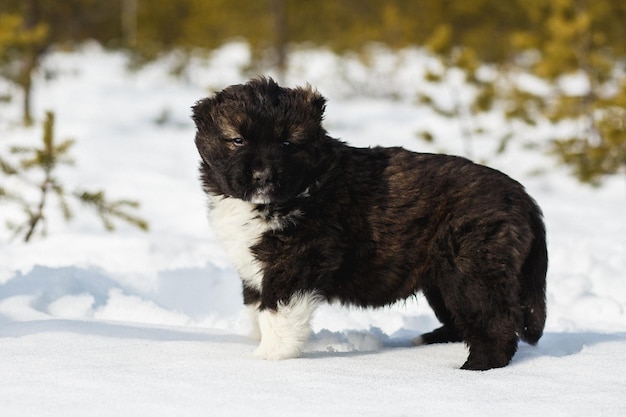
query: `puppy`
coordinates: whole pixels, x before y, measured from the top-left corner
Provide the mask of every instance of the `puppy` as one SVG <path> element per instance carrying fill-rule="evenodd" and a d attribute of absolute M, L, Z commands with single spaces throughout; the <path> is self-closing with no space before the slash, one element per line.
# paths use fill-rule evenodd
<path fill-rule="evenodd" d="M 411 152 L 399 147 L 354 148 L 328 136 L 322 125 L 326 99 L 312 88 L 282 88 L 271 79 L 259 78 L 242 85 L 234 85 L 193 105 L 193 116 L 197 129 L 195 142 L 201 158 L 200 170 L 204 191 L 208 194 L 212 226 L 242 278 L 244 303 L 250 311 L 260 343 L 253 355 L 265 359 L 285 359 L 299 356 L 310 333 L 310 317 L 321 302 L 335 302 L 363 307 L 386 306 L 422 291 L 443 326 L 414 340 L 416 344 L 464 341 L 470 350 L 462 369 L 481 370 L 506 366 L 516 351 L 519 338 L 533 345 L 541 338 L 546 316 L 545 294 L 547 263 L 545 230 L 540 209 L 520 184 L 502 173 L 459 157 Z"/>

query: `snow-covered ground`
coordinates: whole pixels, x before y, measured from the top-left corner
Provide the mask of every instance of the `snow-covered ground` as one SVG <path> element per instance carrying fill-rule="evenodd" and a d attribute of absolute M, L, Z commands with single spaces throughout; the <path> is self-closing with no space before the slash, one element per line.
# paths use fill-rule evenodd
<path fill-rule="evenodd" d="M 477 416 L 528 415 L 565 416 L 626 416 L 626 192 L 622 177 L 609 180 L 599 191 L 580 186 L 546 156 L 513 145 L 505 155 L 494 156 L 495 140 L 475 140 L 475 156 L 523 182 L 544 209 L 549 236 L 548 317 L 545 335 L 535 348 L 522 343 L 510 367 L 479 373 L 458 370 L 468 353 L 462 343 L 410 348 L 409 339 L 438 325 L 422 296 L 382 310 L 347 309 L 334 306 L 321 307 L 313 321 L 314 333 L 302 358 L 270 363 L 250 358 L 255 344 L 245 336 L 249 328 L 241 306 L 239 280 L 208 227 L 204 197 L 199 186 L 190 105 L 214 89 L 245 80 L 250 55 L 243 44 L 230 44 L 206 60 L 196 60 L 181 79 L 167 76 L 168 59 L 129 73 L 125 57 L 87 44 L 80 53 L 56 53 L 47 57 L 35 83 L 35 114 L 41 118 L 47 109 L 57 112 L 56 138 L 74 138 L 76 166 L 63 168 L 59 174 L 68 189 L 105 189 L 111 198 L 131 198 L 141 201 L 140 214 L 150 222 L 151 230 L 145 234 L 121 223 L 116 234 L 105 233 L 96 216 L 75 206 L 76 218 L 66 225 L 51 205 L 47 237 L 25 245 L 0 228 L 0 416 L 142 416 L 269 415 L 302 416 Z M 458 126 L 415 104 L 415 93 L 438 87 L 424 85 L 420 75 L 429 58 L 416 51 L 380 56 L 376 71 L 367 73 L 355 60 L 340 61 L 332 54 L 319 51 L 295 54 L 287 84 L 312 83 L 329 99 L 325 125 L 331 134 L 355 145 L 402 145 L 415 150 L 463 152 Z M 20 128 L 18 101 L 0 104 L 0 153 L 11 145 L 37 142 L 42 128 Z M 450 139 L 430 145 L 415 138 L 426 127 Z M 0 222 L 21 220 L 19 211 L 4 203 L 0 204 Z M 548 129 L 528 133 L 540 142 Z M 437 95 L 445 101 L 445 87 Z M 0 94 L 10 88 L 0 83 Z M 539 176 L 529 174 L 541 170 L 548 172 Z"/>

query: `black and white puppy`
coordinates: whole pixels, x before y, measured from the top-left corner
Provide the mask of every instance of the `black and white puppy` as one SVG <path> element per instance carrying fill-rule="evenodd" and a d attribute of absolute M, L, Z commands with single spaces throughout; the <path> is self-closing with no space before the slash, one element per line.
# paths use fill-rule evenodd
<path fill-rule="evenodd" d="M 312 88 L 282 88 L 271 79 L 259 78 L 242 85 L 234 85 L 196 103 L 192 110 L 197 129 L 195 142 L 201 158 L 201 178 L 210 202 L 210 221 L 242 278 L 244 302 L 251 312 L 260 342 L 254 356 L 265 359 L 285 359 L 299 356 L 310 333 L 310 319 L 317 306 L 324 301 L 367 307 L 386 306 L 422 291 L 443 326 L 416 339 L 414 344 L 465 341 L 470 351 L 463 369 L 484 370 L 508 365 L 516 351 L 519 338 L 534 345 L 541 337 L 546 317 L 545 293 L 547 262 L 545 230 L 540 209 L 520 184 L 502 173 L 459 157 L 411 152 L 401 148 L 354 148 L 328 136 L 322 125 L 326 99 Z"/>

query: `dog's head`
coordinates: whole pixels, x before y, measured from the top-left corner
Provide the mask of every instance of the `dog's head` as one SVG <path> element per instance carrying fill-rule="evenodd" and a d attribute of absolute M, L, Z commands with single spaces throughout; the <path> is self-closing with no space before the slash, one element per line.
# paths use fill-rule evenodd
<path fill-rule="evenodd" d="M 193 118 L 197 129 L 195 142 L 202 159 L 202 173 L 205 187 L 209 192 L 237 198 L 257 204 L 282 203 L 302 193 L 315 182 L 320 170 L 319 163 L 320 153 L 326 133 L 321 125 L 326 100 L 309 86 L 305 88 L 283 88 L 271 79 L 259 78 L 242 85 L 230 86 L 211 97 L 198 101 L 193 107 Z"/>

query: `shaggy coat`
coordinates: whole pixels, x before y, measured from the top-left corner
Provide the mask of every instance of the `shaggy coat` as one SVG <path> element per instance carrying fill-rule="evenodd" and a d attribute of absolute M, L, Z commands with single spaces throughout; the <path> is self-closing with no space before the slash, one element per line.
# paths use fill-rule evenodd
<path fill-rule="evenodd" d="M 422 291 L 443 326 L 416 339 L 414 344 L 464 341 L 470 349 L 463 369 L 482 370 L 508 365 L 516 350 L 519 338 L 534 345 L 542 335 L 546 316 L 545 281 L 547 266 L 546 236 L 540 209 L 519 183 L 500 172 L 459 157 L 411 152 L 399 147 L 354 148 L 328 136 L 321 124 L 326 100 L 312 88 L 283 88 L 270 79 L 261 78 L 230 87 L 196 103 L 192 110 L 197 129 L 195 142 L 202 160 L 200 169 L 203 186 L 209 197 L 211 223 L 242 278 L 244 303 L 249 307 L 260 343 L 254 355 L 264 359 L 281 359 L 299 356 L 310 331 L 309 321 L 317 304 L 326 301 L 366 307 L 386 306 Z"/>

